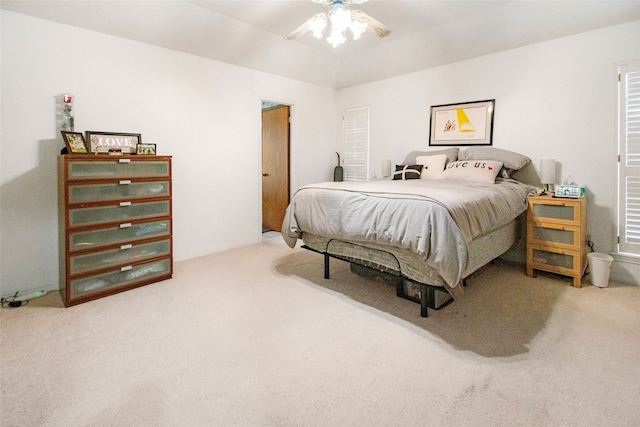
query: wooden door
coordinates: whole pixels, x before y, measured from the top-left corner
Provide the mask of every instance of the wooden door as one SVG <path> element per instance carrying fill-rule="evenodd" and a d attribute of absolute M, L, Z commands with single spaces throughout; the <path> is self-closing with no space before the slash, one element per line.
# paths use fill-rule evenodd
<path fill-rule="evenodd" d="M 290 142 L 289 131 L 289 106 L 278 106 L 262 111 L 262 227 L 269 230 L 280 231 L 288 203 L 290 191 L 289 186 Z"/>

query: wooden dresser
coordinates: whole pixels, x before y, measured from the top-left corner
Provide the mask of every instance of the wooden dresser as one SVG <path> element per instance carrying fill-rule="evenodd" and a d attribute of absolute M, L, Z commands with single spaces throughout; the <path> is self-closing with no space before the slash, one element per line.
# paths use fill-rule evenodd
<path fill-rule="evenodd" d="M 527 275 L 533 277 L 534 270 L 540 270 L 573 277 L 573 286 L 579 288 L 587 265 L 587 205 L 585 196 L 576 199 L 566 198 L 555 198 L 548 195 L 528 197 L 527 230 Z"/>
<path fill-rule="evenodd" d="M 172 244 L 172 207 L 171 156 L 113 155 L 66 154 L 58 158 L 60 270 L 62 300 L 67 307 L 162 280 L 171 278 L 173 269 Z"/>

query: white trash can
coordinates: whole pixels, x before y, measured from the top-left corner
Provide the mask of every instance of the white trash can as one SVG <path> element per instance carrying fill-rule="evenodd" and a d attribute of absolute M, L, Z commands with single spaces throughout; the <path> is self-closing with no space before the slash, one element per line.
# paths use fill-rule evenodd
<path fill-rule="evenodd" d="M 613 261 L 613 257 L 607 254 L 595 252 L 587 254 L 590 271 L 592 285 L 599 287 L 607 287 L 609 282 L 609 276 L 611 265 Z"/>

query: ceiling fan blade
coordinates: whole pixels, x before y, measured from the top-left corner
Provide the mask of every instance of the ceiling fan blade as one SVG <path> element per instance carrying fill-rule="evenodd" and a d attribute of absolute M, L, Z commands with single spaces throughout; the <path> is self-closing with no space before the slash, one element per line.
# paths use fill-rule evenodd
<path fill-rule="evenodd" d="M 390 35 L 391 29 L 365 13 L 359 10 L 352 10 L 352 16 L 353 20 L 358 21 L 365 22 L 368 24 L 366 30 L 375 34 L 381 38 Z"/>
<path fill-rule="evenodd" d="M 283 38 L 289 40 L 293 40 L 310 31 L 309 27 L 309 23 L 317 19 L 322 19 L 327 20 L 327 13 L 318 13 Z"/>

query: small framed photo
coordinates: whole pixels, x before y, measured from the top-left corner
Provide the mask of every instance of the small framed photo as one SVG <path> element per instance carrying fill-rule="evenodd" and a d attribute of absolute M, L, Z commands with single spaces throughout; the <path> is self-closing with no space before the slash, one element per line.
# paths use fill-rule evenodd
<path fill-rule="evenodd" d="M 64 140 L 69 153 L 72 154 L 76 154 L 80 153 L 84 154 L 88 153 L 84 138 L 82 133 L 73 132 L 65 131 L 61 131 Z"/>
<path fill-rule="evenodd" d="M 431 106 L 429 146 L 451 146 L 474 145 L 492 145 L 493 121 L 494 116 L 495 100 L 490 100 L 444 105 Z"/>
<path fill-rule="evenodd" d="M 137 149 L 137 145 L 141 143 L 141 134 L 133 133 L 101 132 L 90 131 L 86 131 L 86 139 L 91 153 L 100 154 L 104 154 L 108 153 L 114 149 L 120 149 L 122 154 L 135 154 Z"/>
<path fill-rule="evenodd" d="M 139 143 L 141 144 L 137 144 L 137 147 L 136 154 L 141 155 L 156 155 L 156 144 L 154 143 Z"/>

